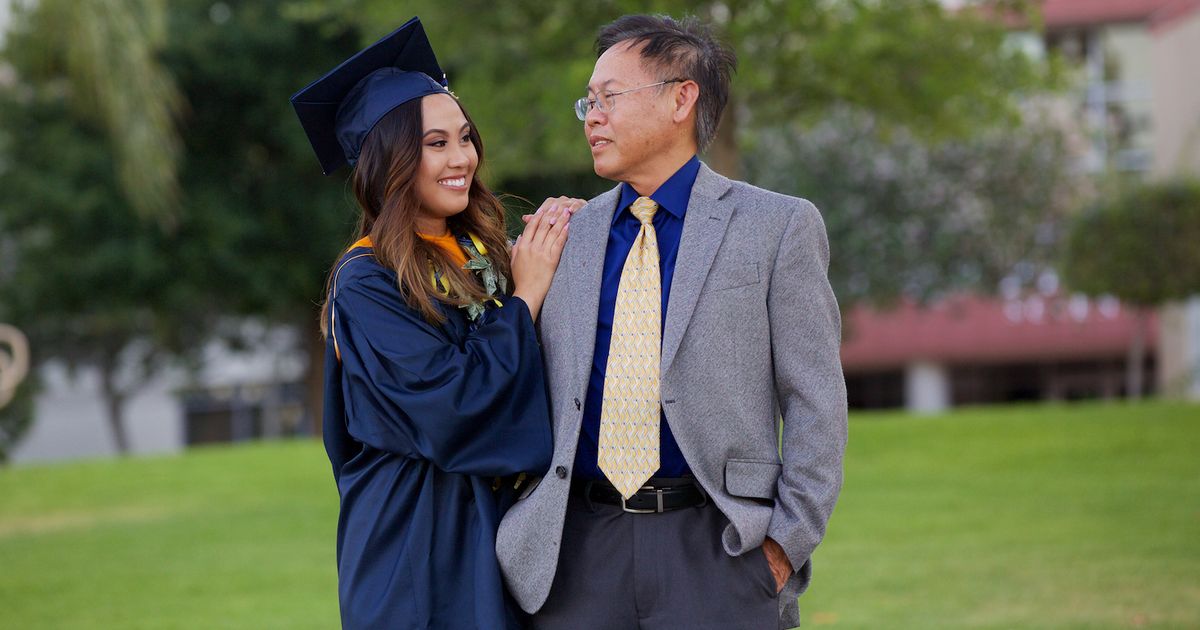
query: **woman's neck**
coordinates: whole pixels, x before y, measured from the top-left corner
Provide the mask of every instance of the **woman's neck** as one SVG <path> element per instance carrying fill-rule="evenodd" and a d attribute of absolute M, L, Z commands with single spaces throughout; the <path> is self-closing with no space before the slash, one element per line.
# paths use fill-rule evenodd
<path fill-rule="evenodd" d="M 448 222 L 443 218 L 419 218 L 415 224 L 419 233 L 429 236 L 445 236 L 449 234 Z"/>

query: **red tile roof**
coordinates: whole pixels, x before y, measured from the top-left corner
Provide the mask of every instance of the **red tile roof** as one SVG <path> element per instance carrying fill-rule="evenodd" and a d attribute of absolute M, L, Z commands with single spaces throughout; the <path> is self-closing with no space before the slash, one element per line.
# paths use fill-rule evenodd
<path fill-rule="evenodd" d="M 1200 7 L 1200 0 L 1045 0 L 1042 4 L 1042 14 L 1046 28 L 1052 29 L 1124 22 L 1149 22 L 1156 25 L 1161 22 L 1181 17 Z"/>
<path fill-rule="evenodd" d="M 1152 15 L 1150 19 L 1151 28 L 1156 29 L 1170 25 L 1178 20 L 1188 16 L 1200 9 L 1200 0 L 1175 0 Z"/>
<path fill-rule="evenodd" d="M 842 348 L 843 367 L 848 373 L 897 368 L 917 359 L 950 363 L 999 363 L 1106 359 L 1125 357 L 1132 340 L 1136 322 L 1132 311 L 1114 302 L 1034 296 L 1012 301 L 971 297 L 954 298 L 926 308 L 907 303 L 883 312 L 861 307 L 847 314 L 844 327 L 846 335 Z M 1147 321 L 1147 348 L 1153 353 L 1157 340 L 1157 316 L 1152 312 Z"/>

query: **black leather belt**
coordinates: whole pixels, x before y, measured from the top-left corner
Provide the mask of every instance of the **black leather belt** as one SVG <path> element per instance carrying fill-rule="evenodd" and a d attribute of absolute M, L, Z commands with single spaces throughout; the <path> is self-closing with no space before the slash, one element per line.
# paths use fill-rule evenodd
<path fill-rule="evenodd" d="M 645 514 L 660 513 L 685 508 L 702 506 L 707 503 L 707 495 L 694 479 L 651 480 L 628 499 L 624 499 L 619 491 L 606 480 L 587 480 L 577 479 L 572 482 L 571 494 L 591 502 L 620 506 L 626 513 Z"/>

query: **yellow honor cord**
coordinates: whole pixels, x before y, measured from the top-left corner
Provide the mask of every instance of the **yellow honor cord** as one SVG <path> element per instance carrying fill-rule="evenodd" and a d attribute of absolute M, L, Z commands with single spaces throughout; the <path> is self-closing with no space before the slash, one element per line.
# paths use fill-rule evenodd
<path fill-rule="evenodd" d="M 450 297 L 450 283 L 449 279 L 445 277 L 439 278 L 436 270 L 431 264 L 430 269 L 430 278 L 431 284 L 436 291 L 447 297 Z"/>
<path fill-rule="evenodd" d="M 487 249 L 482 242 L 477 236 L 472 233 L 468 232 L 468 236 L 480 254 L 485 256 L 488 255 Z"/>

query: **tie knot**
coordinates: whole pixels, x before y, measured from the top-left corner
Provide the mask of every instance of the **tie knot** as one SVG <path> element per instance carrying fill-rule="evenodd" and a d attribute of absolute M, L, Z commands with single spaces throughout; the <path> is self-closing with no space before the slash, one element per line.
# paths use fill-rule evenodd
<path fill-rule="evenodd" d="M 644 225 L 651 223 L 655 213 L 659 207 L 658 203 L 648 197 L 640 197 L 635 200 L 631 206 L 631 213 Z"/>

